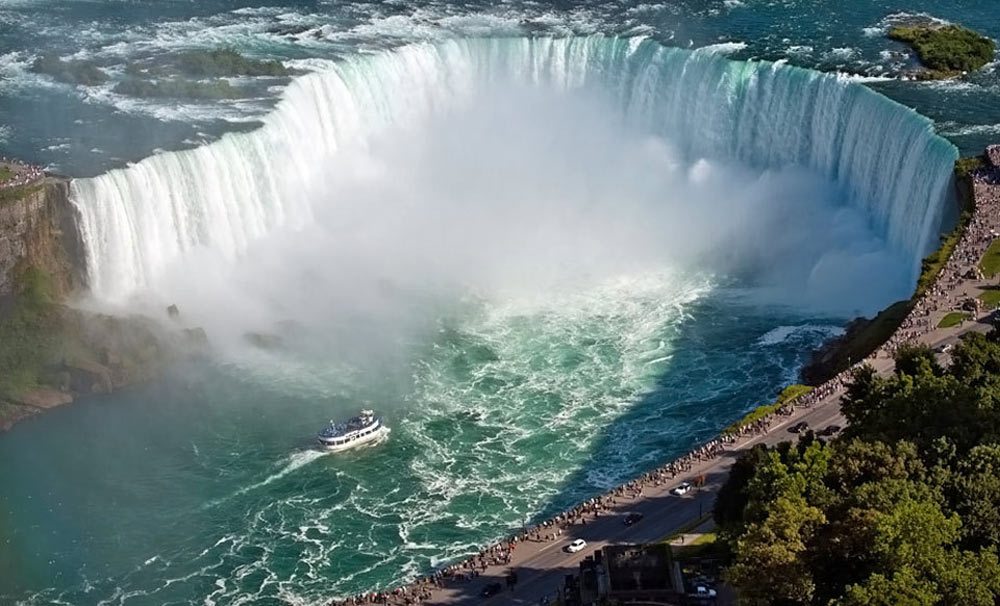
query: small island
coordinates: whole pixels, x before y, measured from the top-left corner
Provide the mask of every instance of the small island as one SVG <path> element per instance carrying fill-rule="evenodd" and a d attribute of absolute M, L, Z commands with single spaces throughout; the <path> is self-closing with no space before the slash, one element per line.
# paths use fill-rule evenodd
<path fill-rule="evenodd" d="M 911 25 L 902 25 L 891 28 L 888 33 L 889 38 L 907 44 L 913 48 L 925 69 L 914 74 L 920 79 L 944 79 L 957 77 L 979 69 L 994 59 L 995 47 L 993 40 L 967 28 L 956 25 L 943 25 L 935 23 L 923 23 Z"/>

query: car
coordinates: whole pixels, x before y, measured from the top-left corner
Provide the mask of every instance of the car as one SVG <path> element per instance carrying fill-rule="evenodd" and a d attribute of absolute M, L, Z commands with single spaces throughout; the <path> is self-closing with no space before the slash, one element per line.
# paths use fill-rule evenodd
<path fill-rule="evenodd" d="M 494 582 L 486 585 L 482 590 L 480 594 L 482 598 L 489 598 L 498 594 L 502 592 L 503 586 L 498 582 Z"/>
<path fill-rule="evenodd" d="M 809 428 L 808 422 L 802 421 L 788 428 L 788 431 L 792 433 L 799 433 L 803 432 Z"/>
<path fill-rule="evenodd" d="M 685 481 L 670 491 L 672 495 L 678 496 L 682 496 L 688 493 L 693 487 L 690 482 Z"/>
<path fill-rule="evenodd" d="M 586 546 L 586 542 L 582 539 L 575 539 L 566 546 L 566 551 L 570 553 L 576 553 L 583 550 Z"/>
<path fill-rule="evenodd" d="M 717 597 L 717 593 L 715 589 L 700 585 L 694 588 L 694 590 L 690 596 L 700 599 L 713 599 Z"/>
<path fill-rule="evenodd" d="M 818 432 L 818 436 L 831 436 L 841 431 L 841 427 L 835 424 L 831 424 L 826 427 L 822 430 Z"/>
<path fill-rule="evenodd" d="M 631 512 L 626 515 L 624 519 L 624 523 L 626 526 L 630 526 L 642 520 L 644 516 L 638 512 Z"/>

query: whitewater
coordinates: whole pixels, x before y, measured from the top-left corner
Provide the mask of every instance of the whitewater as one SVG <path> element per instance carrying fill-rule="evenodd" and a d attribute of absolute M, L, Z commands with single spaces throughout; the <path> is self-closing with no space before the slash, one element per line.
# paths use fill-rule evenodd
<path fill-rule="evenodd" d="M 94 306 L 162 315 L 165 304 L 178 303 L 183 326 L 204 326 L 214 347 L 210 359 L 176 369 L 161 383 L 56 410 L 0 440 L 0 459 L 16 461 L 30 451 L 31 464 L 4 466 L 0 482 L 17 487 L 4 510 L 15 528 L 49 528 L 49 533 L 16 533 L 0 549 L 0 560 L 25 562 L 0 581 L 0 595 L 33 604 L 239 604 L 257 601 L 306 604 L 397 584 L 476 551 L 478 546 L 620 483 L 689 449 L 795 380 L 810 351 L 859 312 L 870 312 L 909 294 L 921 259 L 948 225 L 954 147 L 934 134 L 929 120 L 847 78 L 761 61 L 731 61 L 718 51 L 671 49 L 647 38 L 595 37 L 450 39 L 346 56 L 319 72 L 295 78 L 259 128 L 186 150 L 167 151 L 71 185 L 80 212 Z M 311 439 L 330 417 L 343 418 L 363 407 L 376 407 L 394 431 L 384 444 L 338 457 L 312 451 Z M 255 347 L 247 332 L 275 336 L 276 348 Z"/>
<path fill-rule="evenodd" d="M 91 290 L 104 299 L 119 300 L 152 284 L 168 265 L 194 248 L 207 247 L 232 260 L 244 253 L 251 242 L 279 227 L 299 228 L 311 220 L 313 209 L 306 195 L 321 179 L 341 148 L 367 139 L 391 125 L 405 126 L 468 99 L 475 90 L 493 81 L 523 82 L 566 90 L 592 86 L 611 94 L 622 120 L 652 134 L 669 135 L 689 160 L 705 157 L 765 168 L 799 165 L 814 170 L 847 190 L 850 204 L 860 208 L 892 247 L 911 257 L 910 277 L 916 276 L 919 260 L 935 244 L 946 206 L 940 202 L 946 194 L 956 150 L 933 133 L 930 121 L 865 87 L 838 77 L 773 63 L 729 61 L 715 53 L 668 48 L 648 39 L 595 37 L 555 39 L 498 38 L 418 44 L 383 53 L 349 57 L 330 70 L 296 79 L 260 129 L 246 134 L 231 134 L 212 144 L 185 151 L 163 153 L 94 178 L 73 181 L 73 194 L 82 214 Z"/>

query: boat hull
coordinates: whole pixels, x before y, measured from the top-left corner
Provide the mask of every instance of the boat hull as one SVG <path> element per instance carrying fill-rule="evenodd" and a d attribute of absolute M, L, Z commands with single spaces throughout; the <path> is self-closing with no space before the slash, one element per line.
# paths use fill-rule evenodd
<path fill-rule="evenodd" d="M 329 452 L 339 452 L 349 450 L 366 444 L 370 444 L 379 440 L 388 435 L 390 431 L 389 427 L 381 426 L 376 431 L 353 440 L 342 444 L 328 444 L 319 439 L 319 444 L 321 448 Z"/>

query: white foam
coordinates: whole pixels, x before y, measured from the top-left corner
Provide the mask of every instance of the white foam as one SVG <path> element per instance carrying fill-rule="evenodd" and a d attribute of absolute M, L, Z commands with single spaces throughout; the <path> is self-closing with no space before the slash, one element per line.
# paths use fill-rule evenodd
<path fill-rule="evenodd" d="M 837 326 L 831 325 L 824 325 L 806 324 L 808 325 L 781 326 L 774 328 L 759 338 L 757 344 L 763 346 L 772 346 L 784 343 L 794 336 L 804 333 L 822 333 L 828 337 L 838 335 L 843 333 L 843 329 Z"/>
<path fill-rule="evenodd" d="M 705 46 L 698 48 L 696 52 L 704 52 L 722 55 L 729 55 L 746 49 L 748 45 L 744 42 L 725 42 Z"/>

